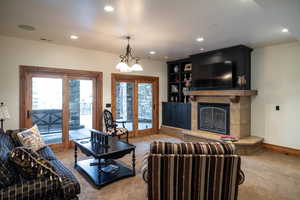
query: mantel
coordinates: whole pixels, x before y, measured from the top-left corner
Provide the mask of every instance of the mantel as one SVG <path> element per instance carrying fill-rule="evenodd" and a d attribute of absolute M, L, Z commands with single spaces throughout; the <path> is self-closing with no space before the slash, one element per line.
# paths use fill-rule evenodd
<path fill-rule="evenodd" d="M 256 90 L 199 90 L 195 91 L 188 91 L 184 92 L 185 97 L 186 96 L 190 96 L 192 101 L 195 100 L 196 97 L 229 97 L 230 101 L 233 103 L 237 103 L 239 102 L 241 97 L 249 97 L 254 96 L 258 94 L 258 91 Z"/>
<path fill-rule="evenodd" d="M 188 91 L 184 92 L 184 95 L 189 96 L 240 96 L 238 97 L 245 96 L 254 96 L 258 94 L 258 91 L 256 90 L 198 90 L 194 91 Z"/>

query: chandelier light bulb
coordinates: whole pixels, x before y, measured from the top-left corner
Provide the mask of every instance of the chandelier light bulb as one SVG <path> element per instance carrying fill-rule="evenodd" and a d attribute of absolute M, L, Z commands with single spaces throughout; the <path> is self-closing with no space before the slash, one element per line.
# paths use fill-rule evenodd
<path fill-rule="evenodd" d="M 106 5 L 104 8 L 105 11 L 108 12 L 113 12 L 114 11 L 114 7 L 110 5 Z"/>
<path fill-rule="evenodd" d="M 132 71 L 130 67 L 126 64 L 121 67 L 120 72 L 125 72 L 123 73 L 130 72 Z"/>
<path fill-rule="evenodd" d="M 129 67 L 128 66 L 125 62 L 121 61 L 121 62 L 117 64 L 116 69 L 121 70 L 123 68 Z"/>
<path fill-rule="evenodd" d="M 143 71 L 143 69 L 141 65 L 137 63 L 135 64 L 131 67 L 132 71 Z"/>

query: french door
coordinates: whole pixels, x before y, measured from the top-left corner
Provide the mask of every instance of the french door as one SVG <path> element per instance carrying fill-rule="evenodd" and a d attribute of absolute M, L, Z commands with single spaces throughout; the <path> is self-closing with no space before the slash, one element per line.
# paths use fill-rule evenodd
<path fill-rule="evenodd" d="M 159 116 L 158 115 L 158 98 L 159 94 L 158 87 L 159 82 L 157 77 L 140 76 L 132 75 L 112 74 L 112 112 L 116 121 L 126 121 L 125 126 L 129 131 L 131 136 L 135 136 L 144 134 L 157 133 L 158 131 Z M 121 126 L 121 123 L 118 124 Z"/>
<path fill-rule="evenodd" d="M 21 96 L 20 109 L 20 127 L 24 128 L 28 128 L 33 125 L 37 125 L 46 144 L 50 145 L 54 148 L 69 148 L 72 144 L 72 140 L 77 139 L 86 138 L 90 136 L 90 128 L 102 129 L 102 122 L 101 118 L 102 106 L 102 72 L 94 72 L 74 70 L 69 70 L 49 68 L 20 66 L 20 92 Z"/>

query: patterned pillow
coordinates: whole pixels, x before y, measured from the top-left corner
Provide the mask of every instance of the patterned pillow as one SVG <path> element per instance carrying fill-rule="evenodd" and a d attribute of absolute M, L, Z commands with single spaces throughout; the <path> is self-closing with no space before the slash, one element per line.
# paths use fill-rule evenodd
<path fill-rule="evenodd" d="M 46 146 L 41 136 L 38 128 L 37 125 L 34 125 L 33 127 L 29 129 L 19 133 L 17 135 L 19 139 L 21 144 L 26 147 L 30 148 L 35 151 L 36 151 Z"/>
<path fill-rule="evenodd" d="M 59 175 L 56 173 L 54 168 L 50 163 L 50 162 L 43 158 L 38 154 L 32 150 L 28 148 L 24 147 L 18 147 L 13 150 L 13 151 L 9 153 L 9 159 L 11 163 L 13 163 L 16 168 L 23 178 L 29 180 L 45 177 L 50 177 L 51 181 L 53 179 L 60 179 Z"/>

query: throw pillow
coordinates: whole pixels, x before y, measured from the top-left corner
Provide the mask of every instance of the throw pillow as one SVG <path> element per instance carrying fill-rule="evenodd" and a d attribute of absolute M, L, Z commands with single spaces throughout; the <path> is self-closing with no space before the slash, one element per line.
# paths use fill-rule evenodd
<path fill-rule="evenodd" d="M 7 134 L 9 135 L 13 142 L 15 147 L 17 147 L 22 146 L 22 145 L 17 135 L 19 133 L 26 130 L 27 129 L 18 129 L 14 130 L 7 130 L 6 133 Z"/>
<path fill-rule="evenodd" d="M 35 151 L 36 151 L 46 146 L 41 136 L 38 128 L 37 125 L 34 125 L 33 127 L 17 134 L 18 138 L 19 138 L 20 142 L 23 146 L 28 147 Z"/>
<path fill-rule="evenodd" d="M 9 153 L 9 159 L 11 163 L 13 163 L 16 168 L 23 178 L 29 180 L 35 179 L 37 178 L 48 177 L 52 180 L 53 179 L 60 179 L 59 175 L 56 173 L 54 168 L 50 163 L 50 162 L 43 158 L 37 153 L 35 152 L 31 149 L 24 147 L 18 147 L 13 150 L 13 151 Z"/>

